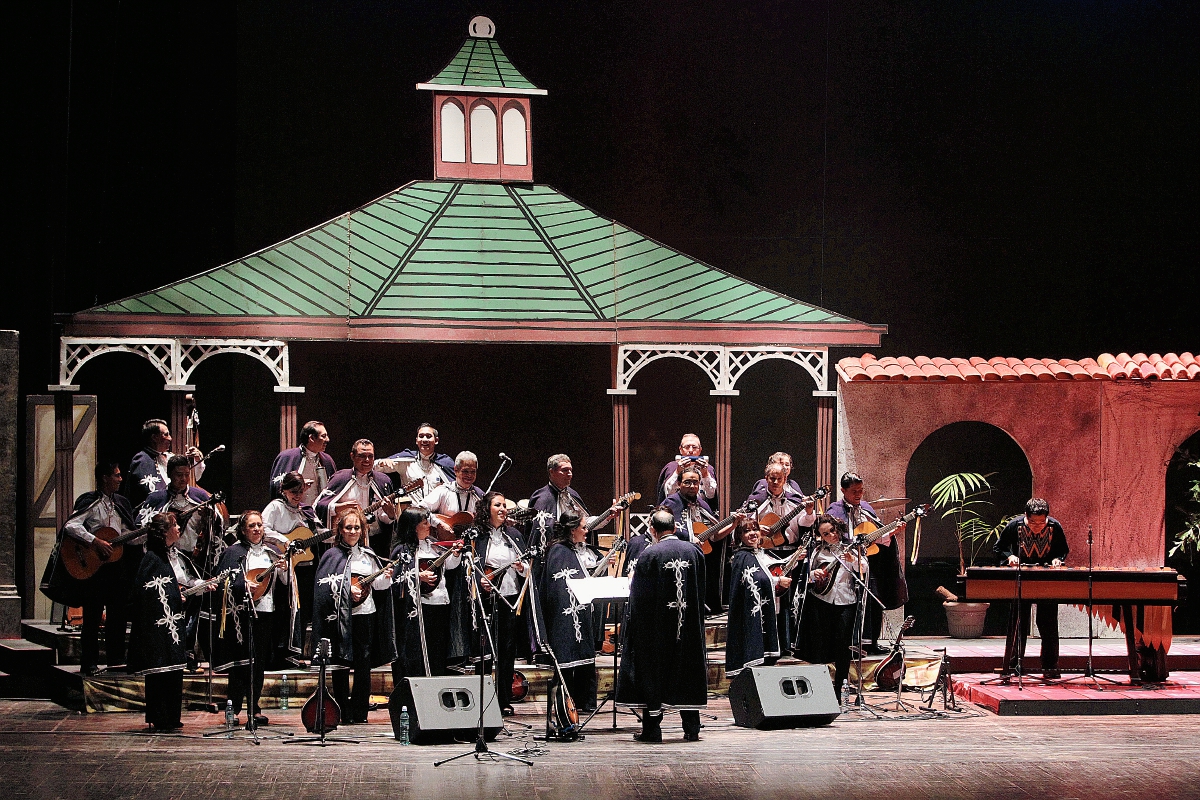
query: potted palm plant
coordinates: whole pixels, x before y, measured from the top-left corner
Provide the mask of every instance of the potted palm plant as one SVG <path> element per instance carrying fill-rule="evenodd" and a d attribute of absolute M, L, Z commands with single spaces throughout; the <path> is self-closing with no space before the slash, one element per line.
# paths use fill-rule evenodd
<path fill-rule="evenodd" d="M 989 479 L 996 473 L 965 472 L 948 475 L 937 483 L 931 491 L 932 507 L 943 511 L 941 518 L 953 519 L 959 554 L 959 577 L 965 576 L 967 566 L 973 566 L 977 556 L 997 539 L 1008 519 L 1003 519 L 994 525 L 988 523 L 984 515 L 994 504 L 986 498 L 994 491 Z M 982 635 L 989 603 L 961 602 L 949 591 L 939 586 L 938 591 L 943 597 L 950 635 L 955 638 L 977 638 Z"/>

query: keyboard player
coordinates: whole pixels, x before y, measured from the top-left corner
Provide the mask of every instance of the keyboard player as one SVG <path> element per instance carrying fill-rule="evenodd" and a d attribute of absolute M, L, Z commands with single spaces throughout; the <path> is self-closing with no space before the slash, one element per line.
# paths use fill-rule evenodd
<path fill-rule="evenodd" d="M 1045 499 L 1033 498 L 1027 502 L 1024 515 L 1015 518 L 1004 528 L 995 547 L 1002 563 L 1011 566 L 1042 566 L 1057 567 L 1063 564 L 1070 551 L 1060 522 L 1049 515 L 1049 504 Z M 1041 662 L 1043 677 L 1053 679 L 1061 677 L 1057 666 L 1059 651 L 1058 622 L 1058 603 L 1053 601 L 1037 601 L 1036 616 L 1041 639 Z M 1003 675 L 1015 674 L 1018 658 L 1023 658 L 1030 629 L 1034 601 L 1021 601 L 1019 610 L 1015 601 L 1011 613 L 1004 662 Z"/>

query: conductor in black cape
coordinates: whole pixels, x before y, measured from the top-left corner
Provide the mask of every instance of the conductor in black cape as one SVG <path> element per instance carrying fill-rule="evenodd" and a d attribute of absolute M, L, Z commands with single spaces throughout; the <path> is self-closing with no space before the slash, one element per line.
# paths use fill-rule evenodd
<path fill-rule="evenodd" d="M 670 511 L 660 508 L 651 516 L 651 526 L 656 542 L 645 549 L 638 558 L 631 585 L 625 654 L 621 664 L 617 702 L 644 709 L 641 732 L 633 738 L 650 744 L 662 741 L 661 725 L 664 705 L 680 710 L 685 741 L 698 741 L 700 726 L 699 709 L 707 705 L 707 679 L 704 632 L 704 557 L 697 546 L 674 536 L 675 520 Z"/>

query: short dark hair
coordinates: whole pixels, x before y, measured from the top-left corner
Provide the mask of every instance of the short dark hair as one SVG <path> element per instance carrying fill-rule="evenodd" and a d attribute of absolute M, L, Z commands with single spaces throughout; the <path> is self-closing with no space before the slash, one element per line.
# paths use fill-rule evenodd
<path fill-rule="evenodd" d="M 819 533 L 820 526 L 827 523 L 832 525 L 833 529 L 838 533 L 840 537 L 844 537 L 848 531 L 847 523 L 838 517 L 827 514 L 820 514 L 816 519 L 813 525 L 813 529 Z"/>
<path fill-rule="evenodd" d="M 440 435 L 436 427 L 432 424 L 427 422 L 423 422 L 418 426 L 417 433 L 419 434 L 420 430 L 424 428 L 428 428 L 432 430 L 435 437 L 440 439 Z"/>
<path fill-rule="evenodd" d="M 396 524 L 391 545 L 393 554 L 399 547 L 414 548 L 418 545 L 417 527 L 421 522 L 428 521 L 430 516 L 429 510 L 421 506 L 415 505 L 406 508 L 401 512 Z"/>
<path fill-rule="evenodd" d="M 245 511 L 241 514 L 235 527 L 235 532 L 239 539 L 248 544 L 246 533 L 246 521 L 247 517 L 252 515 L 257 517 L 262 521 L 262 513 L 256 510 L 250 509 Z"/>
<path fill-rule="evenodd" d="M 312 420 L 305 423 L 300 432 L 300 442 L 302 446 L 308 442 L 311 438 L 315 436 L 319 438 L 319 433 L 316 427 L 326 427 L 321 421 Z"/>
<path fill-rule="evenodd" d="M 103 479 L 111 475 L 113 471 L 120 468 L 120 464 L 115 461 L 100 461 L 95 465 L 94 474 L 97 485 Z"/>
<path fill-rule="evenodd" d="M 1033 516 L 1049 515 L 1049 505 L 1047 500 L 1040 498 L 1032 498 L 1026 503 L 1025 510 L 1026 517 Z"/>
<path fill-rule="evenodd" d="M 842 475 L 839 482 L 842 489 L 846 489 L 853 485 L 863 483 L 863 479 L 856 473 L 852 471 L 848 471 Z"/>
<path fill-rule="evenodd" d="M 663 533 L 674 530 L 675 526 L 675 519 L 673 514 L 670 509 L 659 506 L 652 514 L 650 518 L 650 525 L 656 532 Z"/>
<path fill-rule="evenodd" d="M 294 470 L 283 475 L 280 484 L 280 491 L 286 491 L 304 488 L 304 479 L 302 473 Z"/>
<path fill-rule="evenodd" d="M 159 433 L 159 426 L 169 431 L 169 426 L 165 420 L 155 418 L 144 421 L 142 428 L 142 436 L 144 444 L 148 447 L 151 443 L 154 435 Z"/>
<path fill-rule="evenodd" d="M 555 526 L 553 535 L 554 541 L 566 543 L 569 542 L 573 533 L 582 523 L 582 517 L 574 513 L 564 512 L 559 518 Z"/>
<path fill-rule="evenodd" d="M 698 479 L 702 479 L 702 474 L 699 468 L 695 464 L 694 462 L 688 462 L 677 467 L 677 479 L 681 484 L 684 474 L 692 473 L 696 475 Z"/>
<path fill-rule="evenodd" d="M 374 445 L 371 440 L 364 438 L 360 438 L 352 444 L 350 453 L 352 457 L 360 446 L 369 446 L 374 450 Z"/>
<path fill-rule="evenodd" d="M 166 466 L 166 471 L 169 477 L 172 471 L 181 466 L 191 468 L 191 462 L 189 457 L 184 455 L 174 455 L 168 459 Z"/>

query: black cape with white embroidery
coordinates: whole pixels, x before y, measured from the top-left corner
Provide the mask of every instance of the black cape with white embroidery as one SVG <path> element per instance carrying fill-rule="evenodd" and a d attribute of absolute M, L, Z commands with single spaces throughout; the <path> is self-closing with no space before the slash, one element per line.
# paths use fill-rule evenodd
<path fill-rule="evenodd" d="M 734 553 L 731 571 L 731 590 L 728 614 L 728 631 L 726 647 L 726 675 L 732 677 L 746 667 L 762 665 L 766 657 L 779 655 L 780 651 L 773 581 L 758 561 L 753 550 L 742 548 Z"/>
<path fill-rule="evenodd" d="M 701 551 L 694 544 L 670 536 L 646 548 L 638 557 L 632 580 L 626 648 L 621 664 L 617 701 L 631 706 L 665 705 L 677 708 L 699 708 L 707 705 L 707 677 L 704 632 L 704 560 Z"/>
<path fill-rule="evenodd" d="M 338 544 L 324 553 L 318 566 L 315 578 L 314 606 L 311 637 L 311 649 L 315 649 L 321 638 L 329 638 L 334 660 L 342 664 L 353 664 L 354 656 L 351 616 L 354 607 L 350 595 L 349 549 Z M 374 589 L 372 597 L 375 604 L 373 640 L 370 644 L 371 666 L 376 667 L 391 663 L 397 658 L 392 601 L 392 589 Z M 370 548 L 362 548 L 378 570 L 383 564 Z"/>
<path fill-rule="evenodd" d="M 561 668 L 566 668 L 594 663 L 596 650 L 591 606 L 579 604 L 567 587 L 566 578 L 578 579 L 587 577 L 574 550 L 561 543 L 554 543 L 547 554 L 538 591 L 541 632 L 550 645 Z"/>
<path fill-rule="evenodd" d="M 186 664 L 183 600 L 173 571 L 167 560 L 153 549 L 148 549 L 143 557 L 133 582 L 131 593 L 132 621 L 128 658 L 128 671 L 137 674 L 151 674 L 183 670 Z"/>

